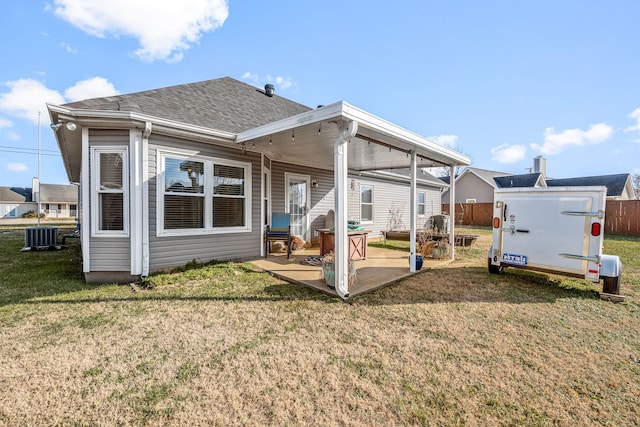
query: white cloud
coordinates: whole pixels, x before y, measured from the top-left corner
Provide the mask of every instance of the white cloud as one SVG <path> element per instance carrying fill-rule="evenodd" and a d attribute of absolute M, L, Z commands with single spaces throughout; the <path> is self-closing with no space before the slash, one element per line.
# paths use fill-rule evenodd
<path fill-rule="evenodd" d="M 11 163 L 7 164 L 7 170 L 15 172 L 20 172 L 25 171 L 29 169 L 28 166 L 22 163 L 16 163 L 18 162 L 14 163 Z"/>
<path fill-rule="evenodd" d="M 55 7 L 54 13 L 74 26 L 91 35 L 102 38 L 109 37 L 130 36 L 138 40 L 140 47 L 135 53 L 137 57 L 145 61 L 163 60 L 173 62 L 181 60 L 184 51 L 190 48 L 192 44 L 197 43 L 203 34 L 214 30 L 223 25 L 229 14 L 227 0 L 184 0 L 158 3 L 157 0 L 121 0 L 99 1 L 75 0 L 54 0 Z"/>
<path fill-rule="evenodd" d="M 77 49 L 73 47 L 68 43 L 63 42 L 63 43 L 60 44 L 62 48 L 66 50 L 69 53 L 77 53 Z"/>
<path fill-rule="evenodd" d="M 436 143 L 449 148 L 454 148 L 458 140 L 458 136 L 456 135 L 450 135 L 444 134 L 446 135 L 430 136 L 426 139 L 428 139 Z"/>
<path fill-rule="evenodd" d="M 32 79 L 22 79 L 5 83 L 11 90 L 7 93 L 0 94 L 0 111 L 12 116 L 27 119 L 36 125 L 38 122 L 38 112 L 41 112 L 41 124 L 45 126 L 48 122 L 46 103 L 57 104 L 64 104 L 69 100 L 73 101 L 97 97 L 111 96 L 119 93 L 109 81 L 102 77 L 95 77 L 78 82 L 64 91 L 64 96 L 57 91 L 46 87 L 43 83 Z M 11 126 L 11 122 L 5 119 L 0 119 L 0 128 Z"/>
<path fill-rule="evenodd" d="M 284 90 L 292 86 L 293 84 L 290 78 L 286 78 L 279 76 L 273 77 L 269 76 L 268 75 L 266 80 L 271 81 L 276 83 L 280 89 Z"/>
<path fill-rule="evenodd" d="M 110 96 L 120 94 L 111 83 L 106 79 L 102 77 L 94 77 L 92 78 L 77 82 L 75 85 L 65 90 L 64 94 L 66 98 L 70 99 L 72 101 L 76 101 L 94 98 Z"/>
<path fill-rule="evenodd" d="M 636 124 L 632 126 L 625 128 L 625 132 L 640 131 L 640 108 L 638 108 L 628 115 L 628 117 L 633 119 L 636 120 Z"/>
<path fill-rule="evenodd" d="M 256 84 L 260 83 L 259 82 L 259 76 L 250 72 L 245 72 L 242 76 L 241 78 L 244 80 L 248 80 Z"/>
<path fill-rule="evenodd" d="M 632 126 L 628 127 L 623 130 L 626 132 L 640 132 L 640 108 L 637 108 L 631 113 L 627 116 L 635 120 L 636 120 L 636 124 Z M 635 141 L 636 143 L 640 143 L 640 139 L 636 139 Z"/>
<path fill-rule="evenodd" d="M 492 158 L 495 161 L 505 164 L 509 164 L 514 163 L 520 161 L 525 158 L 526 152 L 526 147 L 523 145 L 515 145 L 503 144 L 498 146 L 491 148 Z"/>
<path fill-rule="evenodd" d="M 13 116 L 23 118 L 29 120 L 35 124 L 38 124 L 38 112 L 41 112 L 41 122 L 47 122 L 46 103 L 61 104 L 65 102 L 64 98 L 57 91 L 49 89 L 40 82 L 30 79 L 19 79 L 21 80 L 12 81 L 5 83 L 10 89 L 9 93 L 0 94 L 0 110 Z"/>
<path fill-rule="evenodd" d="M 598 144 L 610 138 L 614 131 L 612 127 L 604 123 L 600 123 L 591 125 L 589 129 L 585 131 L 580 129 L 567 129 L 557 134 L 554 127 L 547 128 L 544 133 L 544 143 L 541 145 L 535 143 L 530 146 L 535 150 L 546 155 L 552 155 L 559 154 L 565 146 L 583 146 L 589 144 Z"/>
<path fill-rule="evenodd" d="M 241 78 L 250 82 L 258 86 L 262 86 L 261 82 L 262 83 L 275 83 L 279 89 L 284 90 L 289 88 L 293 86 L 293 82 L 291 78 L 287 77 L 287 78 L 279 76 L 274 77 L 270 75 L 267 75 L 263 78 L 257 74 L 249 72 L 245 72 Z"/>
<path fill-rule="evenodd" d="M 5 133 L 5 139 L 13 141 L 18 141 L 21 139 L 20 134 L 16 133 L 18 132 L 11 131 L 9 131 Z"/>
<path fill-rule="evenodd" d="M 9 120 L 0 118 L 0 129 L 4 128 L 8 128 L 13 126 L 13 123 Z"/>

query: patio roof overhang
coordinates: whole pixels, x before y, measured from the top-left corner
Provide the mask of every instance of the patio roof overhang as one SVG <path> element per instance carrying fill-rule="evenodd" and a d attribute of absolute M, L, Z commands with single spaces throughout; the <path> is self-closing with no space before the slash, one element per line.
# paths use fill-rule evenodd
<path fill-rule="evenodd" d="M 340 127 L 349 122 L 356 122 L 358 131 L 348 144 L 348 169 L 357 172 L 407 168 L 411 167 L 411 153 L 416 152 L 417 167 L 454 166 L 469 165 L 471 161 L 467 156 L 433 142 L 428 139 L 344 102 L 339 102 L 237 134 L 236 143 L 241 144 L 248 150 L 261 151 L 273 160 L 332 170 L 334 166 L 334 145 L 340 134 Z"/>

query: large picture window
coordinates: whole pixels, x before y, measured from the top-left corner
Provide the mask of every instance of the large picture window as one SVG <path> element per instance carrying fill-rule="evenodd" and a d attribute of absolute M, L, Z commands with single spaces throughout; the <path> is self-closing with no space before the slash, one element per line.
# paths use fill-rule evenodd
<path fill-rule="evenodd" d="M 128 236 L 128 164 L 126 148 L 120 148 L 94 147 L 92 159 L 93 203 L 92 202 L 93 224 L 92 230 L 94 235 L 115 235 Z"/>
<path fill-rule="evenodd" d="M 169 153 L 161 153 L 159 157 L 159 180 L 160 190 L 158 196 L 158 235 L 167 235 L 250 231 L 250 184 L 251 165 L 248 163 Z"/>
<path fill-rule="evenodd" d="M 373 222 L 373 187 L 369 185 L 361 185 L 360 190 L 361 222 Z"/>

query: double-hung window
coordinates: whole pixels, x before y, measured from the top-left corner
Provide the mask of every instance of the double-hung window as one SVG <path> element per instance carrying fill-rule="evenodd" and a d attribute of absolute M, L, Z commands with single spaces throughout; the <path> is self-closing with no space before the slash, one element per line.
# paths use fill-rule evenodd
<path fill-rule="evenodd" d="M 418 192 L 417 195 L 417 215 L 420 216 L 424 216 L 426 213 L 426 196 L 425 192 Z"/>
<path fill-rule="evenodd" d="M 373 222 L 373 186 L 369 185 L 360 185 L 360 218 L 361 222 Z"/>
<path fill-rule="evenodd" d="M 250 201 L 251 191 L 250 187 L 251 167 L 250 163 L 240 162 L 197 156 L 187 156 L 175 153 L 161 152 L 159 156 L 158 194 L 158 235 L 177 235 L 251 231 L 250 218 Z"/>
<path fill-rule="evenodd" d="M 119 147 L 92 147 L 92 193 L 93 197 L 92 208 L 93 221 L 92 231 L 94 235 L 123 236 L 128 236 L 129 229 L 128 224 L 129 217 L 128 206 L 128 162 L 127 149 Z"/>

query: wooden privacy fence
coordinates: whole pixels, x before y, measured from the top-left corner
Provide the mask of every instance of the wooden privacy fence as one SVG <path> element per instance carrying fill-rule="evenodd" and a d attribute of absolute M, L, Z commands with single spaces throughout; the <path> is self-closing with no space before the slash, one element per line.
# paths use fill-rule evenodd
<path fill-rule="evenodd" d="M 605 221 L 605 233 L 634 236 L 640 236 L 640 200 L 634 200 L 618 201 L 608 200 L 606 204 Z"/>
<path fill-rule="evenodd" d="M 481 226 L 491 226 L 492 222 L 493 208 L 493 203 L 455 203 L 455 224 L 458 225 Z M 442 207 L 443 212 L 448 214 L 450 212 L 449 208 L 449 204 L 443 204 Z"/>
<path fill-rule="evenodd" d="M 611 234 L 635 236 L 640 236 L 640 200 L 626 200 L 622 201 L 612 200 L 608 200 L 606 204 L 605 221 L 605 234 Z M 457 203 L 455 206 L 455 225 L 484 226 L 491 226 L 492 222 L 493 207 L 493 203 Z M 442 204 L 443 213 L 449 213 L 449 204 Z"/>

